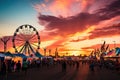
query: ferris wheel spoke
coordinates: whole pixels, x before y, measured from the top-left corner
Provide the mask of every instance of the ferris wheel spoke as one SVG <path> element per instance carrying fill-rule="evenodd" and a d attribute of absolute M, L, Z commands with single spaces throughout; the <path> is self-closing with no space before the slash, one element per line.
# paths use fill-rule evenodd
<path fill-rule="evenodd" d="M 40 39 L 31 39 L 30 42 L 40 42 Z"/>
<path fill-rule="evenodd" d="M 30 54 L 30 49 L 28 45 L 28 54 Z"/>
<path fill-rule="evenodd" d="M 33 43 L 34 44 L 30 44 L 34 47 L 36 48 L 34 49 L 40 49 L 40 45 L 38 43 L 37 45 Z"/>
<path fill-rule="evenodd" d="M 37 36 L 33 38 L 32 37 L 31 41 L 35 41 L 33 40 L 39 41 L 40 40 L 39 36 Z"/>
<path fill-rule="evenodd" d="M 16 41 L 15 44 L 17 46 L 18 46 L 23 44 L 24 46 L 24 42 L 20 41 Z"/>
<path fill-rule="evenodd" d="M 22 51 L 23 54 L 27 54 L 25 47 L 24 48 Z"/>
<path fill-rule="evenodd" d="M 30 35 L 29 36 L 25 34 L 25 35 L 22 33 L 20 33 L 20 35 L 24 40 L 29 39 Z M 25 37 L 22 37 L 23 36 Z"/>
<path fill-rule="evenodd" d="M 33 43 L 34 44 L 30 44 L 37 47 L 39 46 L 37 45 Z"/>
<path fill-rule="evenodd" d="M 40 45 L 38 44 L 31 44 L 34 49 L 36 50 L 37 48 L 37 51 L 40 47 Z"/>
<path fill-rule="evenodd" d="M 32 43 L 37 43 L 39 41 L 32 40 L 30 41 L 32 45 Z"/>
<path fill-rule="evenodd" d="M 28 39 L 31 40 L 32 40 L 31 35 L 27 36 Z"/>
<path fill-rule="evenodd" d="M 19 53 L 21 53 L 25 47 L 25 45 L 20 49 Z"/>
<path fill-rule="evenodd" d="M 32 47 L 29 43 L 29 46 L 32 52 L 35 53 L 35 50 L 34 52 L 33 45 Z"/>
<path fill-rule="evenodd" d="M 35 53 L 35 49 L 31 46 L 29 46 L 29 52 L 34 53 Z"/>
<path fill-rule="evenodd" d="M 40 45 L 40 40 L 34 41 L 36 40 L 31 40 L 30 43 L 31 45 L 38 46 Z"/>
<path fill-rule="evenodd" d="M 26 54 L 27 54 L 27 50 L 26 50 L 28 46 L 25 46 L 24 49 L 23 53 L 24 52 Z"/>
<path fill-rule="evenodd" d="M 37 43 L 32 43 L 32 45 L 36 46 L 40 45 Z"/>
<path fill-rule="evenodd" d="M 25 44 L 23 43 L 19 43 L 18 47 L 15 48 L 17 48 L 21 47 Z"/>
<path fill-rule="evenodd" d="M 17 38 L 23 39 L 24 40 L 25 39 L 24 36 L 23 37 L 20 33 L 18 36 L 17 34 Z"/>
<path fill-rule="evenodd" d="M 37 49 L 37 48 L 31 45 L 31 46 L 34 51 L 35 54 Z"/>
<path fill-rule="evenodd" d="M 16 38 L 17 41 L 25 41 L 21 39 L 18 39 Z"/>
<path fill-rule="evenodd" d="M 22 34 L 19 35 L 24 37 L 22 38 L 25 39 L 26 37 L 26 35 Z"/>
<path fill-rule="evenodd" d="M 35 40 L 36 42 L 38 39 L 39 38 L 35 37 L 28 40 L 33 41 Z"/>
<path fill-rule="evenodd" d="M 36 38 L 36 34 L 35 34 L 33 35 L 32 36 L 31 38 L 30 36 L 30 40 Z"/>

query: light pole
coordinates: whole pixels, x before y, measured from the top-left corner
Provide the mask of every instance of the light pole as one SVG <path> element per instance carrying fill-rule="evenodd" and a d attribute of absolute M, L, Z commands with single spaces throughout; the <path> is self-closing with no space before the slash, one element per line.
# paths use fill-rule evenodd
<path fill-rule="evenodd" d="M 44 49 L 44 56 L 46 56 L 46 47 L 42 49 Z"/>
<path fill-rule="evenodd" d="M 51 54 L 51 49 L 49 49 L 49 55 L 48 56 L 52 55 Z"/>
<path fill-rule="evenodd" d="M 58 58 L 58 49 L 56 47 L 55 53 L 55 57 Z"/>

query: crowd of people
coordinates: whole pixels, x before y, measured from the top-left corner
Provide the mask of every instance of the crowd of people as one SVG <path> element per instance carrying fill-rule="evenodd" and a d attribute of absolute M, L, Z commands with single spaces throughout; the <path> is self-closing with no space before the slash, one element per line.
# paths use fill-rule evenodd
<path fill-rule="evenodd" d="M 23 61 L 22 62 L 18 60 L 17 62 L 16 62 L 12 60 L 7 60 L 1 61 L 0 68 L 0 74 L 3 75 L 4 75 L 11 72 L 19 72 L 24 71 L 26 73 L 28 69 L 33 68 L 49 68 L 50 66 L 54 66 L 54 67 L 59 65 L 60 66 L 61 64 L 61 70 L 62 72 L 66 72 L 66 71 L 68 64 L 71 68 L 71 66 L 75 66 L 76 64 L 76 69 L 80 68 L 79 67 L 79 61 L 75 61 L 69 60 L 71 61 L 63 60 L 52 60 L 48 58 L 43 59 L 42 60 L 40 59 L 35 59 L 31 60 L 23 59 Z"/>
<path fill-rule="evenodd" d="M 116 61 L 110 60 L 102 60 L 104 59 L 100 60 L 94 59 L 96 60 L 88 60 L 82 61 L 82 64 L 89 64 L 89 67 L 91 71 L 95 71 L 95 69 L 98 70 L 105 69 L 114 70 L 118 72 L 120 72 L 120 63 L 117 58 Z"/>
<path fill-rule="evenodd" d="M 4 75 L 10 72 L 19 72 L 24 71 L 26 75 L 28 69 L 33 68 L 44 68 L 42 67 L 47 68 L 49 68 L 51 66 L 55 66 L 53 67 L 58 66 L 62 65 L 61 66 L 61 70 L 62 72 L 66 72 L 66 71 L 68 67 L 72 67 L 76 68 L 77 71 L 80 67 L 80 63 L 82 65 L 88 64 L 86 65 L 90 65 L 89 66 L 90 71 L 93 71 L 94 72 L 96 68 L 99 69 L 105 68 L 108 69 L 113 70 L 120 71 L 120 64 L 118 60 L 114 61 L 108 60 L 76 60 L 78 61 L 70 60 L 54 60 L 54 59 L 52 60 L 48 58 L 42 59 L 42 61 L 39 57 L 39 59 L 35 59 L 31 60 L 23 59 L 22 63 L 21 61 L 16 62 L 12 60 L 5 60 L 1 62 L 0 67 L 0 71 L 1 75 Z"/>
<path fill-rule="evenodd" d="M 19 62 L 16 62 L 12 60 L 7 60 L 1 61 L 0 66 L 1 64 L 0 69 L 0 74 L 3 75 L 7 74 L 9 72 L 15 72 L 16 71 L 20 72 L 21 70 L 26 71 L 28 67 L 28 60 L 27 62 L 25 58 L 23 61 L 24 62 L 17 61 Z"/>

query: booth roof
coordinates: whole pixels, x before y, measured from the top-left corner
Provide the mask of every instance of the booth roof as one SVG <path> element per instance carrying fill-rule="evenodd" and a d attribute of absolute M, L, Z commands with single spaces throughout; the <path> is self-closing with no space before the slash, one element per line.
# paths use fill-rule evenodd
<path fill-rule="evenodd" d="M 37 53 L 36 51 L 35 56 L 40 58 L 44 56 L 42 55 L 38 52 Z"/>
<path fill-rule="evenodd" d="M 5 57 L 5 54 L 1 53 L 0 52 L 0 57 Z"/>
<path fill-rule="evenodd" d="M 15 57 L 14 56 L 12 53 L 8 52 L 7 53 L 6 51 L 5 56 Z"/>
<path fill-rule="evenodd" d="M 23 54 L 19 53 L 15 54 L 12 55 L 17 56 L 24 58 L 27 58 L 27 56 Z"/>

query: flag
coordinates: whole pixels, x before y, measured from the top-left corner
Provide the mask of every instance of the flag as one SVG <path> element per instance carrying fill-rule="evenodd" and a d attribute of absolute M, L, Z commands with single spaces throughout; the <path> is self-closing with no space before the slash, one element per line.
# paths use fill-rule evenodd
<path fill-rule="evenodd" d="M 93 56 L 94 51 L 93 50 L 90 54 L 90 56 Z"/>
<path fill-rule="evenodd" d="M 105 40 L 104 42 L 101 46 L 101 52 L 104 52 L 105 50 L 105 42 L 106 44 Z"/>
<path fill-rule="evenodd" d="M 109 43 L 106 48 L 106 52 L 107 51 L 109 47 Z"/>
<path fill-rule="evenodd" d="M 110 50 L 107 54 L 108 55 L 112 55 L 114 52 L 114 50 Z"/>
<path fill-rule="evenodd" d="M 97 55 L 100 56 L 100 51 L 101 50 L 97 49 Z"/>
<path fill-rule="evenodd" d="M 95 48 L 94 52 L 94 56 L 96 56 L 96 52 L 97 53 Z"/>
<path fill-rule="evenodd" d="M 116 55 L 119 55 L 120 53 L 120 48 L 116 48 L 116 52 L 115 50 Z"/>

